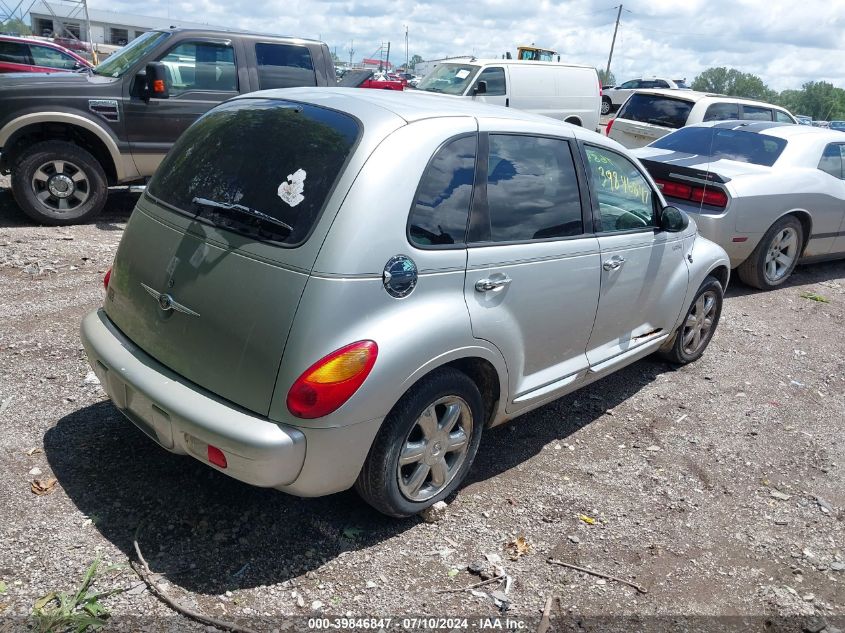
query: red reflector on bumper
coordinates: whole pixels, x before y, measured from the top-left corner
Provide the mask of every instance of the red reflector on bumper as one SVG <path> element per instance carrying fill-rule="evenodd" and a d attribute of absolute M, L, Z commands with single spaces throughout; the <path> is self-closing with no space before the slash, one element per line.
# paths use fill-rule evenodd
<path fill-rule="evenodd" d="M 227 461 L 224 453 L 218 448 L 208 444 L 207 453 L 208 461 L 213 464 L 223 469 L 227 468 Z"/>

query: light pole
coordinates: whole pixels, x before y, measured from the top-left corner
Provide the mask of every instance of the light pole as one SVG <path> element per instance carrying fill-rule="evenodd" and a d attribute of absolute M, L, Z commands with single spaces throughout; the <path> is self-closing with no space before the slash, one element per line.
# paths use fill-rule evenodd
<path fill-rule="evenodd" d="M 409 62 L 409 58 L 408 35 L 408 27 L 409 26 L 405 25 L 405 41 L 406 57 L 405 70 L 406 74 L 409 70 L 408 68 Z"/>

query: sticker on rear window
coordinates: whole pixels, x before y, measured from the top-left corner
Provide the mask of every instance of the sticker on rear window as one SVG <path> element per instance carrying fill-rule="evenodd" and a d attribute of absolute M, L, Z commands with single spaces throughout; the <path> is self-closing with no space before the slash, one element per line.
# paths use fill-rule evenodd
<path fill-rule="evenodd" d="M 303 194 L 304 190 L 304 183 L 306 176 L 306 172 L 302 169 L 298 169 L 297 171 L 287 176 L 287 181 L 280 184 L 277 192 L 279 197 L 292 208 L 297 205 L 305 199 Z"/>

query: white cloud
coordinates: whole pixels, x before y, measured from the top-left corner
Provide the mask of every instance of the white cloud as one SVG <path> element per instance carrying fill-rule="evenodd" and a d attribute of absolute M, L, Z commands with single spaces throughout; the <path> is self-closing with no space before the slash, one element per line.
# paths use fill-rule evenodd
<path fill-rule="evenodd" d="M 258 3 L 245 0 L 148 0 L 142 8 L 129 0 L 88 0 L 91 7 L 208 23 L 212 25 L 323 39 L 344 60 L 353 39 L 356 59 L 373 54 L 383 42 L 391 41 L 391 60 L 404 61 L 404 25 L 409 27 L 410 52 L 427 59 L 466 54 L 497 57 L 525 42 L 558 49 L 563 60 L 605 68 L 617 11 L 605 0 L 519 2 L 514 0 L 476 0 L 470 3 L 404 0 L 269 0 Z M 620 82 L 646 73 L 691 78 L 710 66 L 728 66 L 758 75 L 773 89 L 798 88 L 806 81 L 825 80 L 845 88 L 845 65 L 841 64 L 845 26 L 845 2 L 810 0 L 797 4 L 783 0 L 631 0 L 625 3 L 611 69 Z"/>

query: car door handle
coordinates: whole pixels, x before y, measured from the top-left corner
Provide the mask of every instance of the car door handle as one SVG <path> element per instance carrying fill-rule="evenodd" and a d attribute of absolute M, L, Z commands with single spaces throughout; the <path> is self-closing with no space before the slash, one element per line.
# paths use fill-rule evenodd
<path fill-rule="evenodd" d="M 506 276 L 493 279 L 488 278 L 479 280 L 475 283 L 475 290 L 479 292 L 487 292 L 497 290 L 507 286 L 511 283 L 512 279 Z"/>
<path fill-rule="evenodd" d="M 627 261 L 623 257 L 616 255 L 607 260 L 603 264 L 603 269 L 606 271 L 610 271 L 618 269 Z"/>

